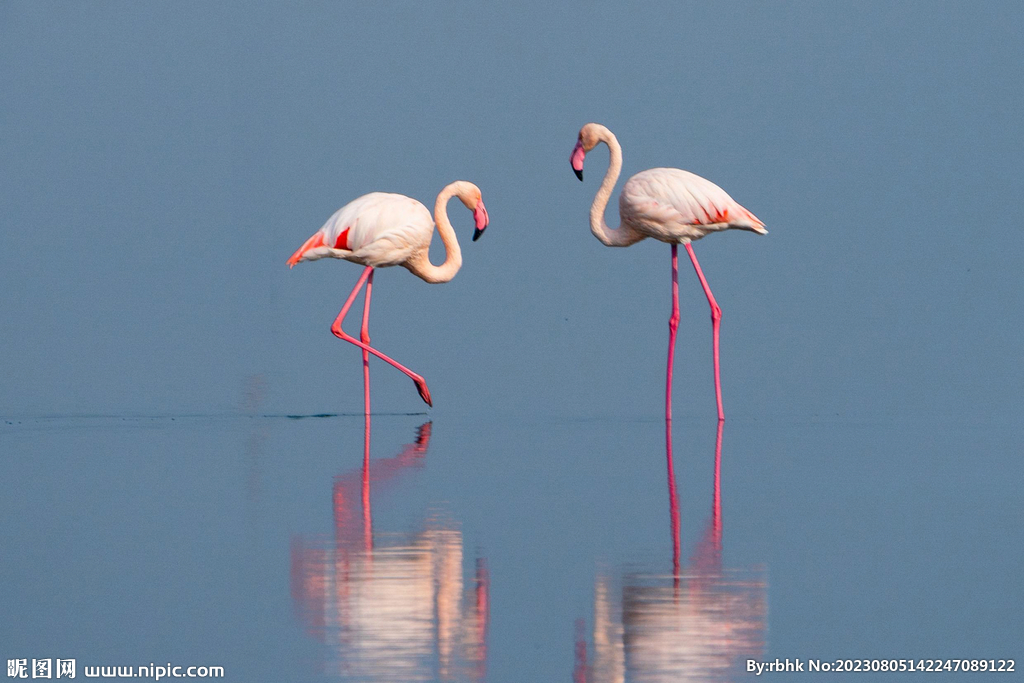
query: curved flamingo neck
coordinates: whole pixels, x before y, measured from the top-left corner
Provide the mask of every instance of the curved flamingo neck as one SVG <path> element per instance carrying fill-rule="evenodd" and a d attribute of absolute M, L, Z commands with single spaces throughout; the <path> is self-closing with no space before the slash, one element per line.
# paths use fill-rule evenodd
<path fill-rule="evenodd" d="M 618 229 L 612 230 L 605 221 L 604 215 L 612 192 L 621 172 L 622 162 L 622 150 L 614 134 L 608 129 L 602 126 L 598 133 L 598 140 L 606 143 L 610 152 L 610 163 L 601 185 L 598 190 L 591 208 L 590 215 L 591 230 L 597 239 L 607 246 L 628 246 L 643 238 L 635 234 L 633 230 L 622 222 Z"/>
<path fill-rule="evenodd" d="M 447 185 L 439 194 L 435 202 L 434 217 L 438 233 L 445 248 L 446 256 L 445 260 L 440 266 L 434 266 L 429 260 L 429 246 L 406 262 L 406 267 L 414 274 L 429 283 L 443 283 L 452 280 L 462 265 L 461 249 L 447 214 L 447 204 L 453 196 L 469 199 L 470 191 L 458 181 Z"/>

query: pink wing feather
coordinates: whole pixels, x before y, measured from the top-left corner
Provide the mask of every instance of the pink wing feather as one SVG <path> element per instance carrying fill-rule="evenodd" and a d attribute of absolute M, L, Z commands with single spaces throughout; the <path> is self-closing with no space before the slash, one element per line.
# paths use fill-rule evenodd
<path fill-rule="evenodd" d="M 655 168 L 638 173 L 628 180 L 620 196 L 620 213 L 623 219 L 650 226 L 655 225 L 670 231 L 675 226 L 705 226 L 738 227 L 765 233 L 762 222 L 714 183 L 692 173 L 675 168 Z"/>
<path fill-rule="evenodd" d="M 377 267 L 401 264 L 416 250 L 428 245 L 433 231 L 433 220 L 428 210 L 418 201 L 400 194 L 375 192 L 359 197 L 338 210 L 288 261 L 290 267 L 301 261 L 310 261 L 325 257 L 341 258 Z"/>

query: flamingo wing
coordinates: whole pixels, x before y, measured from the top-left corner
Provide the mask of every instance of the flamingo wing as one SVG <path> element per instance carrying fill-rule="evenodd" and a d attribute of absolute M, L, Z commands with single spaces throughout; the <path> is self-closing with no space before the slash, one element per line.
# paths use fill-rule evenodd
<path fill-rule="evenodd" d="M 640 224 L 670 230 L 674 227 L 693 226 L 714 226 L 718 229 L 739 228 L 764 232 L 763 223 L 750 212 L 734 200 L 719 186 L 693 173 L 673 168 L 655 168 L 636 174 L 627 181 L 620 196 L 620 213 L 624 219 Z"/>
<path fill-rule="evenodd" d="M 301 261 L 311 261 L 326 257 L 340 258 L 376 267 L 396 265 L 404 262 L 419 249 L 429 245 L 433 230 L 433 221 L 428 210 L 420 202 L 400 194 L 378 192 L 364 195 L 347 204 L 332 215 L 324 225 L 292 255 L 288 262 L 291 267 Z"/>

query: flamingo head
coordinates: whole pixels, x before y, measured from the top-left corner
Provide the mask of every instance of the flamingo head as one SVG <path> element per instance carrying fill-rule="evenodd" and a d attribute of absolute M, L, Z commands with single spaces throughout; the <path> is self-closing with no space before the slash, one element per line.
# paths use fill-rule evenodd
<path fill-rule="evenodd" d="M 473 212 L 475 224 L 475 229 L 472 239 L 474 242 L 481 236 L 487 227 L 489 222 L 489 218 L 487 210 L 482 199 L 481 191 L 475 184 L 463 181 L 463 185 L 458 192 L 457 195 L 464 205 Z"/>
<path fill-rule="evenodd" d="M 472 240 L 475 241 L 483 234 L 489 223 L 489 218 L 487 210 L 481 198 L 478 198 L 476 205 L 473 209 L 473 213 L 475 222 L 475 230 Z"/>
<path fill-rule="evenodd" d="M 583 166 L 586 153 L 593 149 L 599 143 L 599 138 L 597 132 L 597 124 L 590 123 L 585 125 L 579 132 L 578 139 L 570 158 L 571 164 L 574 171 L 579 180 L 583 181 Z"/>

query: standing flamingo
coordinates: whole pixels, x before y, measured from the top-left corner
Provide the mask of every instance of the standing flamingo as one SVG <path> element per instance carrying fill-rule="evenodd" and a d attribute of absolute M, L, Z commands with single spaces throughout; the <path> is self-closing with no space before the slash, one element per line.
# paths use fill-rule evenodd
<path fill-rule="evenodd" d="M 447 203 L 454 196 L 473 212 L 475 223 L 474 242 L 478 239 L 488 225 L 488 215 L 477 186 L 467 181 L 456 181 L 446 186 L 437 197 L 433 220 L 425 206 L 415 199 L 399 194 L 375 192 L 357 198 L 340 209 L 287 260 L 290 267 L 300 262 L 330 257 L 348 260 L 366 266 L 331 328 L 333 335 L 362 348 L 364 375 L 364 403 L 366 415 L 370 413 L 368 358 L 370 352 L 395 367 L 413 380 L 421 397 L 428 405 L 432 405 L 430 394 L 424 378 L 371 347 L 368 331 L 369 309 L 375 268 L 400 265 L 428 283 L 450 282 L 462 265 L 461 250 L 447 214 Z M 342 331 L 341 325 L 358 292 L 366 284 L 360 341 Z M 438 267 L 430 263 L 428 252 L 434 229 L 434 221 L 446 252 L 445 261 Z"/>
<path fill-rule="evenodd" d="M 622 167 L 622 150 L 614 134 L 602 124 L 588 123 L 581 129 L 570 160 L 577 177 L 582 181 L 585 154 L 604 141 L 610 149 L 610 164 L 590 210 L 590 223 L 593 234 L 606 246 L 625 247 L 649 237 L 672 244 L 672 306 L 666 382 L 666 419 L 671 419 L 671 395 L 675 339 L 679 318 L 677 244 L 685 246 L 710 305 L 712 318 L 715 386 L 719 421 L 724 420 L 719 371 L 719 332 L 721 311 L 702 272 L 690 242 L 717 230 L 738 229 L 767 234 L 763 223 L 715 184 L 695 174 L 675 168 L 654 168 L 636 174 L 626 182 L 619 199 L 620 227 L 612 231 L 604 220 L 604 212 Z"/>

